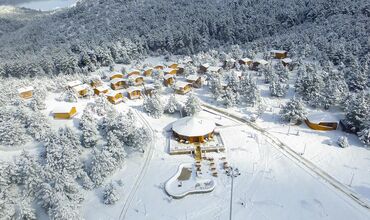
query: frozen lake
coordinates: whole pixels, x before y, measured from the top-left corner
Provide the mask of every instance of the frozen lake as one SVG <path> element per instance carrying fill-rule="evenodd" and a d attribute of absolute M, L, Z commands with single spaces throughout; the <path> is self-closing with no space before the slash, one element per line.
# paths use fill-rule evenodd
<path fill-rule="evenodd" d="M 36 1 L 31 1 L 23 3 L 18 4 L 15 6 L 19 7 L 23 7 L 38 10 L 45 11 L 49 11 L 61 8 L 69 7 L 73 5 L 78 1 L 76 0 L 34 0 Z"/>

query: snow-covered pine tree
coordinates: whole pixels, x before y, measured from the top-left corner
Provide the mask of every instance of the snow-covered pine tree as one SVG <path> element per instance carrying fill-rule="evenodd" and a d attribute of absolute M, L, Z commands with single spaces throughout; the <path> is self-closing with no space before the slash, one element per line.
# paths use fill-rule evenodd
<path fill-rule="evenodd" d="M 100 186 L 103 182 L 106 177 L 111 175 L 116 167 L 117 167 L 116 161 L 113 157 L 111 152 L 106 148 L 104 148 L 100 150 L 94 148 L 93 154 L 91 160 L 89 175 L 92 181 L 94 182 L 95 186 Z"/>
<path fill-rule="evenodd" d="M 302 103 L 301 99 L 297 98 L 298 97 L 293 97 L 290 101 L 286 103 L 286 104 L 281 110 L 279 114 L 280 114 L 281 118 L 285 121 L 296 124 L 301 122 L 306 119 L 307 112 L 306 112 Z"/>
<path fill-rule="evenodd" d="M 270 82 L 269 88 L 271 96 L 280 97 L 282 97 L 286 95 L 288 89 L 288 85 L 284 84 L 279 78 L 277 75 L 275 75 Z"/>
<path fill-rule="evenodd" d="M 98 96 L 95 100 L 94 102 L 90 103 L 87 104 L 86 108 L 91 110 L 93 112 L 100 116 L 106 115 L 108 111 L 113 111 L 113 107 L 112 106 L 109 102 L 105 96 Z"/>
<path fill-rule="evenodd" d="M 148 96 L 144 97 L 143 106 L 144 111 L 145 111 L 151 116 L 155 118 L 159 118 L 163 115 L 164 109 L 162 102 L 159 97 L 159 95 L 153 95 L 152 97 Z"/>
<path fill-rule="evenodd" d="M 184 108 L 184 112 L 185 112 L 187 116 L 192 116 L 200 112 L 202 109 L 200 100 L 192 93 L 189 94 L 191 95 L 188 95 Z"/>
<path fill-rule="evenodd" d="M 363 129 L 363 124 L 366 120 L 370 111 L 370 95 L 363 91 L 356 94 L 350 95 L 348 103 L 346 109 L 346 121 L 355 129 L 354 132 L 359 131 Z"/>
<path fill-rule="evenodd" d="M 337 142 L 339 147 L 343 148 L 347 148 L 349 145 L 348 140 L 346 136 L 341 136 L 339 137 Z"/>
<path fill-rule="evenodd" d="M 106 185 L 104 189 L 104 193 L 103 198 L 104 204 L 111 205 L 115 204 L 119 199 L 119 195 L 115 186 L 113 183 L 110 183 Z"/>
<path fill-rule="evenodd" d="M 98 127 L 97 122 L 97 120 L 91 110 L 87 108 L 85 108 L 85 109 L 82 116 L 80 120 L 80 127 L 82 131 L 82 145 L 87 148 L 95 147 L 99 139 L 99 132 L 97 128 Z"/>
<path fill-rule="evenodd" d="M 169 114 L 174 114 L 175 112 L 179 112 L 181 108 L 181 106 L 179 102 L 177 101 L 175 95 L 171 95 L 168 100 L 166 106 L 164 107 L 164 111 Z"/>
<path fill-rule="evenodd" d="M 107 141 L 106 148 L 112 155 L 112 156 L 115 160 L 117 165 L 120 166 L 123 164 L 124 160 L 127 155 L 127 153 L 126 153 L 122 143 L 121 142 L 112 132 L 108 132 L 107 137 Z"/>

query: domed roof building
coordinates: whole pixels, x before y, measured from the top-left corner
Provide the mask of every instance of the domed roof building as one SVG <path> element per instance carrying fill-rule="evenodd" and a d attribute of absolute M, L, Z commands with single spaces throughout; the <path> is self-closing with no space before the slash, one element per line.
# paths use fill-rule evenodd
<path fill-rule="evenodd" d="M 216 127 L 216 124 L 212 121 L 196 116 L 188 116 L 175 121 L 172 125 L 172 129 L 174 136 L 180 140 L 184 140 L 189 142 L 190 143 L 199 142 L 201 143 L 208 139 L 212 138 Z"/>

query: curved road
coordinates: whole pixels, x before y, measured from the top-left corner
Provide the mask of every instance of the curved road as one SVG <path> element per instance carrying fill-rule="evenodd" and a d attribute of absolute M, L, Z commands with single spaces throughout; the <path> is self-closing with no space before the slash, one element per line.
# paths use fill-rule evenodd
<path fill-rule="evenodd" d="M 148 128 L 151 134 L 152 138 L 151 142 L 149 146 L 146 150 L 144 154 L 145 159 L 140 171 L 126 200 L 120 214 L 119 219 L 125 219 L 127 212 L 130 207 L 135 195 L 137 190 L 141 183 L 145 175 L 149 165 L 151 159 L 153 154 L 153 149 L 154 151 L 156 141 L 155 140 L 155 135 L 154 131 L 146 119 L 136 110 L 135 111 L 136 115 L 137 115 L 139 120 L 141 120 L 142 124 Z"/>

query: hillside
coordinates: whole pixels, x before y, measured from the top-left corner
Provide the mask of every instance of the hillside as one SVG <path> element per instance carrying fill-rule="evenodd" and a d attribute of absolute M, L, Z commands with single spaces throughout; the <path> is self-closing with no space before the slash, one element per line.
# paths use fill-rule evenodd
<path fill-rule="evenodd" d="M 280 0 L 266 1 L 241 1 L 158 0 L 143 0 L 139 1 L 119 0 L 110 0 L 104 1 L 93 0 L 79 2 L 75 7 L 48 14 L 18 30 L 7 33 L 1 36 L 0 55 L 0 75 L 12 76 L 69 73 L 91 71 L 102 65 L 107 66 L 113 62 L 122 63 L 127 63 L 133 58 L 155 51 L 160 53 L 169 52 L 179 54 L 187 54 L 219 47 L 223 45 L 246 44 L 252 49 L 269 49 L 273 46 L 290 50 L 303 50 L 302 45 L 308 44 L 327 54 L 330 59 L 334 60 L 338 49 L 337 45 L 348 51 L 352 51 L 358 57 L 362 57 L 368 52 L 369 44 L 367 38 L 369 31 L 370 4 L 360 0 L 352 1 L 284 1 Z"/>

